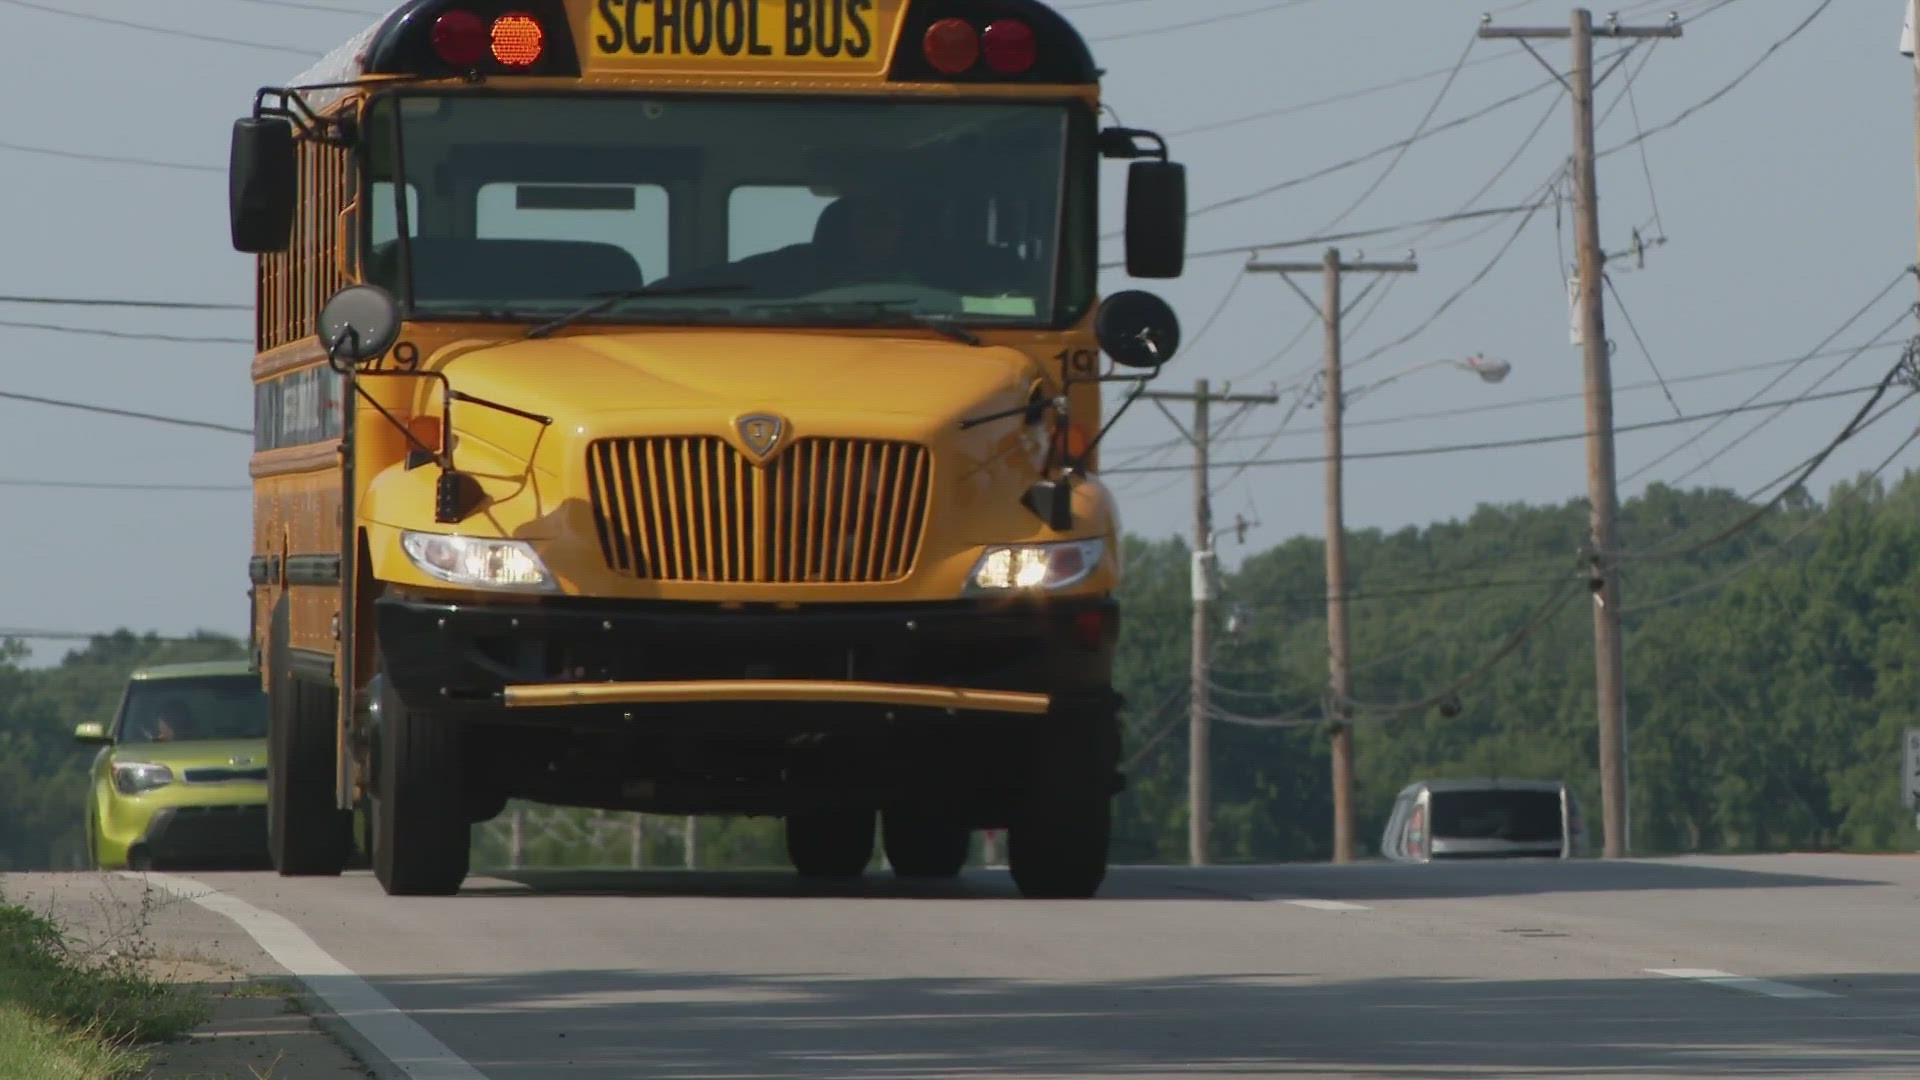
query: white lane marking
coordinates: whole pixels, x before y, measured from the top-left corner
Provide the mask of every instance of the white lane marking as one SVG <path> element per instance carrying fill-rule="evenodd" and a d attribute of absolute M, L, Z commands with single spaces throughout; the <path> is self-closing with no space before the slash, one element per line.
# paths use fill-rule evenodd
<path fill-rule="evenodd" d="M 1772 981 L 1742 976 L 1711 969 L 1644 969 L 1651 973 L 1674 978 L 1703 982 L 1765 996 L 1787 999 L 1805 999 L 1832 998 L 1838 995 L 1823 991 Z"/>
<path fill-rule="evenodd" d="M 1371 911 L 1370 907 L 1337 901 L 1304 899 L 1302 900 L 1289 900 L 1285 902 L 1294 906 L 1318 910 L 1331 911 Z"/>
<path fill-rule="evenodd" d="M 378 991 L 331 956 L 288 919 L 211 888 L 194 879 L 155 872 L 122 872 L 121 876 L 144 881 L 232 920 L 249 934 L 262 949 L 305 984 L 382 1055 L 412 1080 L 483 1080 L 487 1078 L 396 1007 Z"/>

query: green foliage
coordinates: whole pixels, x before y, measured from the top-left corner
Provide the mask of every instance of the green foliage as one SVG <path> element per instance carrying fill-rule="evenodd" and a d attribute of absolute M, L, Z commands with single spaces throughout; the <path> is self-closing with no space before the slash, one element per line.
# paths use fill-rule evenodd
<path fill-rule="evenodd" d="M 1705 545 L 1681 557 L 1627 560 L 1624 572 L 1629 754 L 1635 853 L 1910 848 L 1913 820 L 1899 799 L 1898 762 L 1903 729 L 1920 723 L 1920 517 L 1920 477 L 1889 485 L 1869 480 L 1839 485 L 1823 506 L 1799 491 L 1756 526 L 1723 542 L 1707 544 L 1756 509 L 1731 493 L 1654 487 L 1622 508 L 1619 539 L 1625 551 L 1670 553 Z M 1215 862 L 1325 859 L 1331 848 L 1329 764 L 1321 718 L 1328 657 L 1323 543 L 1303 537 L 1249 557 L 1223 583 L 1212 686 Z M 1347 537 L 1355 698 L 1379 707 L 1420 701 L 1482 664 L 1577 575 L 1588 522 L 1584 501 L 1555 506 L 1483 506 L 1465 520 L 1394 532 L 1357 531 Z M 1371 853 L 1396 790 L 1415 779 L 1460 777 L 1563 778 L 1576 784 L 1596 821 L 1599 805 L 1591 603 L 1583 592 L 1459 699 L 1459 713 L 1363 711 L 1356 732 L 1356 810 L 1362 854 Z M 1126 860 L 1185 860 L 1189 639 L 1188 548 L 1177 542 L 1128 545 L 1121 689 L 1129 699 L 1128 742 L 1138 760 L 1122 803 L 1115 855 Z M 1240 630 L 1227 634 L 1227 615 L 1238 610 Z M 1246 720 L 1282 721 L 1296 726 L 1248 726 Z"/>
<path fill-rule="evenodd" d="M 76 944 L 53 922 L 21 907 L 0 905 L 0 1071 L 9 1076 L 70 1077 L 79 1080 L 129 1075 L 144 1063 L 136 1047 L 181 1037 L 208 1016 L 204 999 L 189 989 L 155 980 L 144 971 L 150 952 L 140 927 L 89 948 Z"/>

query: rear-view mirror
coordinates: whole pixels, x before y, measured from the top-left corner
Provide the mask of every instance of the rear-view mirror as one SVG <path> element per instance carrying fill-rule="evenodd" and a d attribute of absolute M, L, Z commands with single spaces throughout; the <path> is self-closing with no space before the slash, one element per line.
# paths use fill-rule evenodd
<path fill-rule="evenodd" d="M 384 289 L 368 284 L 354 284 L 339 290 L 327 302 L 319 315 L 318 332 L 330 355 L 336 359 L 359 363 L 384 355 L 395 344 L 402 324 L 397 302 Z"/>
<path fill-rule="evenodd" d="M 1173 357 L 1181 345 L 1181 327 L 1176 313 L 1165 300 L 1149 292 L 1130 290 L 1114 294 L 1102 303 L 1096 315 L 1094 329 L 1101 348 L 1118 364 L 1128 367 L 1146 369 L 1158 368 Z"/>
<path fill-rule="evenodd" d="M 1125 233 L 1127 272 L 1131 277 L 1147 279 L 1178 278 L 1184 271 L 1187 219 L 1187 194 L 1185 165 L 1163 161 L 1136 161 L 1130 164 Z"/>
<path fill-rule="evenodd" d="M 107 736 L 104 724 L 97 722 L 87 722 L 77 725 L 74 731 L 75 741 L 83 745 L 104 745 L 111 741 Z"/>
<path fill-rule="evenodd" d="M 294 131 L 288 120 L 268 117 L 248 117 L 235 122 L 231 141 L 229 175 L 230 228 L 233 247 L 240 252 L 259 254 L 285 251 L 289 245 L 297 193 L 297 173 Z"/>

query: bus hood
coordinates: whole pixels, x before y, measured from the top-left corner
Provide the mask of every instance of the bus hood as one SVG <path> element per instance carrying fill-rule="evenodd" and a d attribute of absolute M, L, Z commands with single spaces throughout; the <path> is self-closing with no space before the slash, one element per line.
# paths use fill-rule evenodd
<path fill-rule="evenodd" d="M 980 403 L 1025 393 L 1042 371 L 1027 355 L 1007 347 L 976 347 L 953 341 L 834 332 L 796 332 L 784 335 L 651 331 L 449 347 L 444 372 L 457 390 L 551 418 L 561 426 L 614 414 L 711 413 L 710 433 L 722 433 L 740 414 L 768 411 L 795 419 L 847 413 L 913 416 L 937 423 L 975 414 Z M 476 406 L 456 407 L 457 427 L 478 423 Z"/>

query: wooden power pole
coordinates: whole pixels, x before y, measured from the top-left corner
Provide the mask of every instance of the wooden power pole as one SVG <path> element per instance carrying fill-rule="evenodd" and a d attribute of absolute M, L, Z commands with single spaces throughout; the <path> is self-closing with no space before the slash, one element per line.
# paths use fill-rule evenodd
<path fill-rule="evenodd" d="M 1194 866 L 1208 865 L 1210 822 L 1211 623 L 1216 564 L 1211 502 L 1210 458 L 1213 424 L 1210 408 L 1212 404 L 1277 405 L 1278 395 L 1213 393 L 1207 380 L 1201 379 L 1192 393 L 1154 392 L 1143 394 L 1166 412 L 1165 402 L 1191 402 L 1195 408 L 1192 430 L 1187 430 L 1169 411 L 1167 415 L 1195 449 L 1195 513 L 1190 708 L 1189 823 L 1189 862 Z"/>
<path fill-rule="evenodd" d="M 1342 274 L 1350 272 L 1394 273 L 1415 272 L 1418 268 L 1414 261 L 1343 263 L 1338 249 L 1329 249 L 1320 263 L 1252 263 L 1247 270 L 1284 275 L 1299 273 L 1322 273 L 1324 280 L 1324 301 L 1318 305 L 1295 284 L 1296 291 L 1320 312 L 1325 331 L 1325 370 L 1324 377 L 1326 448 L 1326 595 L 1329 644 L 1328 718 L 1330 725 L 1334 821 L 1333 859 L 1337 863 L 1351 863 L 1355 854 L 1352 796 L 1353 777 L 1350 644 L 1344 541 L 1344 386 L 1342 364 Z"/>
<path fill-rule="evenodd" d="M 1595 142 L 1593 38 L 1678 38 L 1682 32 L 1677 20 L 1658 27 L 1594 26 L 1590 10 L 1575 8 L 1568 28 L 1504 28 L 1482 25 L 1479 37 L 1517 40 L 1531 52 L 1528 38 L 1563 39 L 1571 42 L 1572 64 L 1565 82 L 1573 100 L 1574 152 L 1572 161 L 1578 264 L 1578 323 L 1583 351 L 1587 421 L 1588 473 L 1599 741 L 1605 858 L 1628 856 L 1621 593 L 1617 570 L 1615 524 L 1617 502 L 1610 350 L 1604 327 L 1603 298 L 1604 257 L 1600 244 Z"/>

